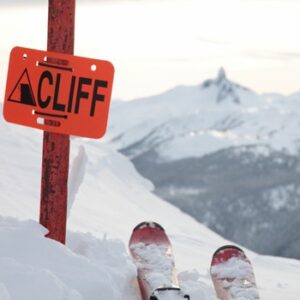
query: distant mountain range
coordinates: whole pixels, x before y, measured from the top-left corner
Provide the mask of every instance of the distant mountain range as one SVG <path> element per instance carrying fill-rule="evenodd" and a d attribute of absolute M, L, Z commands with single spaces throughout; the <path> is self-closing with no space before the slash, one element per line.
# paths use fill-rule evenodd
<path fill-rule="evenodd" d="M 108 142 L 131 159 L 140 173 L 151 180 L 155 186 L 155 193 L 180 208 L 225 237 L 242 244 L 261 253 L 300 258 L 300 175 L 300 93 L 284 97 L 276 94 L 260 95 L 251 90 L 229 80 L 221 67 L 217 78 L 208 80 L 197 86 L 179 86 L 162 94 L 129 102 L 113 102 L 110 117 L 110 126 L 108 132 Z"/>

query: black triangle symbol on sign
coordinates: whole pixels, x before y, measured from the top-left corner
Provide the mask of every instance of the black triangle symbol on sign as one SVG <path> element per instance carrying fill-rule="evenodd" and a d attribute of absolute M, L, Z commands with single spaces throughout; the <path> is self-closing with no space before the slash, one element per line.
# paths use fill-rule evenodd
<path fill-rule="evenodd" d="M 25 69 L 16 84 L 13 90 L 8 98 L 8 101 L 17 102 L 23 104 L 35 106 L 37 106 L 36 103 L 32 89 L 27 69 L 25 67 Z"/>

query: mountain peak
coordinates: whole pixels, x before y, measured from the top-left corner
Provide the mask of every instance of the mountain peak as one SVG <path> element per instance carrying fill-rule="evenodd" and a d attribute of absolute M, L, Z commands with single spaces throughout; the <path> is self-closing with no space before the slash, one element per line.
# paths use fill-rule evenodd
<path fill-rule="evenodd" d="M 222 102 L 227 99 L 227 100 L 231 100 L 233 103 L 240 104 L 241 102 L 239 98 L 239 91 L 242 90 L 250 90 L 246 88 L 229 80 L 226 74 L 224 67 L 220 67 L 218 71 L 217 77 L 214 79 L 209 79 L 203 82 L 202 87 L 203 88 L 212 88 L 216 89 L 216 102 L 218 103 Z"/>
<path fill-rule="evenodd" d="M 219 82 L 225 79 L 227 79 L 226 73 L 224 68 L 222 67 L 221 66 L 218 72 L 217 81 Z"/>

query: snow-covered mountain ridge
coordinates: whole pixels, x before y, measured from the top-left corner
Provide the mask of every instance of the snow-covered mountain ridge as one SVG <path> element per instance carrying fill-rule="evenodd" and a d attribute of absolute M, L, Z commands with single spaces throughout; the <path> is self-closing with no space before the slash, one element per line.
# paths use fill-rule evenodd
<path fill-rule="evenodd" d="M 156 193 L 227 237 L 263 253 L 300 257 L 295 247 L 290 244 L 300 240 L 300 235 L 293 233 L 288 240 L 285 232 L 294 226 L 297 221 L 289 207 L 293 208 L 300 213 L 300 183 L 299 179 L 300 163 L 298 156 L 300 144 L 299 128 L 300 124 L 300 95 L 296 93 L 286 97 L 275 95 L 261 95 L 229 80 L 222 68 L 215 79 L 208 80 L 197 86 L 179 86 L 160 95 L 137 100 L 127 103 L 118 103 L 112 106 L 107 141 L 114 147 L 129 157 L 140 172 L 154 183 Z M 232 225 L 233 209 L 239 211 L 241 218 L 236 226 Z M 276 246 L 271 246 L 269 241 L 263 238 L 267 234 L 276 240 Z M 282 203 L 279 206 L 273 203 Z"/>
<path fill-rule="evenodd" d="M 223 69 L 220 69 L 217 79 L 204 81 L 200 86 L 190 87 L 178 87 L 161 95 L 116 105 L 112 110 L 110 121 L 109 139 L 116 148 L 120 149 L 135 148 L 131 145 L 139 144 L 135 151 L 129 151 L 132 158 L 154 147 L 162 159 L 166 161 L 188 157 L 198 157 L 211 152 L 231 146 L 257 144 L 266 145 L 278 150 L 286 150 L 292 153 L 297 153 L 299 146 L 299 137 L 296 130 L 300 123 L 297 112 L 300 107 L 300 98 L 296 94 L 286 98 L 277 98 L 273 99 L 259 95 L 252 91 L 228 80 Z"/>
<path fill-rule="evenodd" d="M 136 270 L 128 253 L 128 240 L 135 225 L 144 220 L 153 220 L 164 226 L 172 242 L 181 286 L 193 299 L 216 300 L 208 272 L 212 255 L 216 248 L 228 242 L 179 210 L 151 193 L 152 186 L 150 182 L 139 175 L 129 160 L 98 141 L 75 138 L 71 139 L 71 157 L 70 162 L 67 246 L 44 237 L 46 230 L 37 223 L 39 211 L 42 135 L 41 131 L 6 123 L 0 118 L 0 137 L 1 143 L 0 168 L 0 186 L 1 190 L 0 203 L 0 300 L 94 300 L 99 299 L 124 300 L 140 300 L 136 282 Z M 262 299 L 275 300 L 284 299 L 295 300 L 299 299 L 300 262 L 296 260 L 262 256 L 245 249 L 253 264 Z"/>

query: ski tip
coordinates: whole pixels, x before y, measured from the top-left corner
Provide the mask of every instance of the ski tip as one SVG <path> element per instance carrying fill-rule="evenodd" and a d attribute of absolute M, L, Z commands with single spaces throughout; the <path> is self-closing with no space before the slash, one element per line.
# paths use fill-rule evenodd
<path fill-rule="evenodd" d="M 213 257 L 216 255 L 220 252 L 226 250 L 236 250 L 236 251 L 244 253 L 244 251 L 242 249 L 235 245 L 225 245 L 220 247 L 214 252 Z"/>
<path fill-rule="evenodd" d="M 144 228 L 149 227 L 153 228 L 157 228 L 163 231 L 165 231 L 163 227 L 159 224 L 155 222 L 151 221 L 145 221 L 138 224 L 138 225 L 134 227 L 133 231 L 134 231 Z"/>
<path fill-rule="evenodd" d="M 226 261 L 233 257 L 241 257 L 246 258 L 246 256 L 243 250 L 237 246 L 233 245 L 224 245 L 216 250 L 214 253 L 212 257 L 212 261 L 211 265 L 215 265 Z"/>

